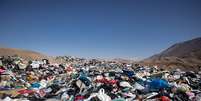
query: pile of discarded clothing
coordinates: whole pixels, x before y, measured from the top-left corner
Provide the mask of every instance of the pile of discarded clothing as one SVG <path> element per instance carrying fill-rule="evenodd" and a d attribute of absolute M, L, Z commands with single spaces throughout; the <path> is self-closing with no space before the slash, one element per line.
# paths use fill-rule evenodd
<path fill-rule="evenodd" d="M 66 58 L 69 62 L 64 63 L 60 64 L 52 64 L 46 59 L 34 61 L 27 61 L 19 57 L 0 57 L 0 100 L 3 101 L 201 101 L 201 72 L 195 72 L 191 71 L 185 72 L 178 69 L 170 71 L 162 70 L 155 66 L 151 67 L 122 63 L 92 60 L 88 61 L 83 61 L 83 59 Z"/>

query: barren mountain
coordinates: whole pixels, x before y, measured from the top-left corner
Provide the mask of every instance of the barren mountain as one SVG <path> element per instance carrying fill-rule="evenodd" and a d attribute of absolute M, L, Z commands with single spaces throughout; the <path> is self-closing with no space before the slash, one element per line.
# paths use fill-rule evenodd
<path fill-rule="evenodd" d="M 199 66 L 201 65 L 201 38 L 197 38 L 190 40 L 175 44 L 170 47 L 164 51 L 158 54 L 152 56 L 148 58 L 143 61 L 141 61 L 145 64 L 149 64 L 156 65 L 154 64 L 160 65 L 164 65 L 170 67 L 182 67 L 186 69 L 186 67 L 192 67 L 189 69 L 195 69 Z"/>
<path fill-rule="evenodd" d="M 28 60 L 32 60 L 39 59 L 47 58 L 47 56 L 43 54 L 37 52 L 26 50 L 11 48 L 0 48 L 0 56 L 12 56 L 16 55 Z"/>

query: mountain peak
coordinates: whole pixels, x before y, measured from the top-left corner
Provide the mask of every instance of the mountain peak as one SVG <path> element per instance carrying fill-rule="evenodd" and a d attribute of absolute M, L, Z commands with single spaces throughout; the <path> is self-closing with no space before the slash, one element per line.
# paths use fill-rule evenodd
<path fill-rule="evenodd" d="M 173 66 L 188 67 L 193 67 L 197 66 L 201 64 L 201 37 L 197 38 L 191 40 L 188 40 L 183 42 L 177 43 L 168 48 L 160 53 L 152 56 L 144 60 L 143 63 L 154 64 L 160 64 L 168 66 Z"/>

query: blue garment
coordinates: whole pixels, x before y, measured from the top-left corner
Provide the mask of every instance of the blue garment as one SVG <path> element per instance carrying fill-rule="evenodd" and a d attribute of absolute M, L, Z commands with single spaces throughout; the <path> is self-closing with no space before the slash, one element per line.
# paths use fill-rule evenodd
<path fill-rule="evenodd" d="M 80 76 L 79 79 L 80 80 L 87 86 L 89 86 L 91 82 L 90 81 L 87 77 L 83 76 Z"/>
<path fill-rule="evenodd" d="M 33 88 L 39 88 L 41 85 L 40 84 L 36 82 L 37 83 L 32 83 L 31 86 Z"/>
<path fill-rule="evenodd" d="M 170 86 L 167 81 L 160 79 L 153 79 L 150 83 L 149 81 L 149 86 L 150 90 L 157 90 L 158 92 L 159 89 L 163 89 L 171 87 Z"/>
<path fill-rule="evenodd" d="M 128 77 L 132 77 L 134 74 L 134 72 L 132 71 L 127 70 L 123 69 L 123 71 L 122 69 L 123 73 L 127 75 Z"/>

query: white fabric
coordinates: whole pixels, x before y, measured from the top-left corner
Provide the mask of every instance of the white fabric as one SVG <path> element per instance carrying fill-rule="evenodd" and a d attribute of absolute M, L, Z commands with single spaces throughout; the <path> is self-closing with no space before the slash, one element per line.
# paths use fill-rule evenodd
<path fill-rule="evenodd" d="M 124 81 L 122 81 L 121 83 L 120 81 L 120 86 L 123 87 L 131 87 L 132 89 L 132 87 L 128 82 Z"/>

